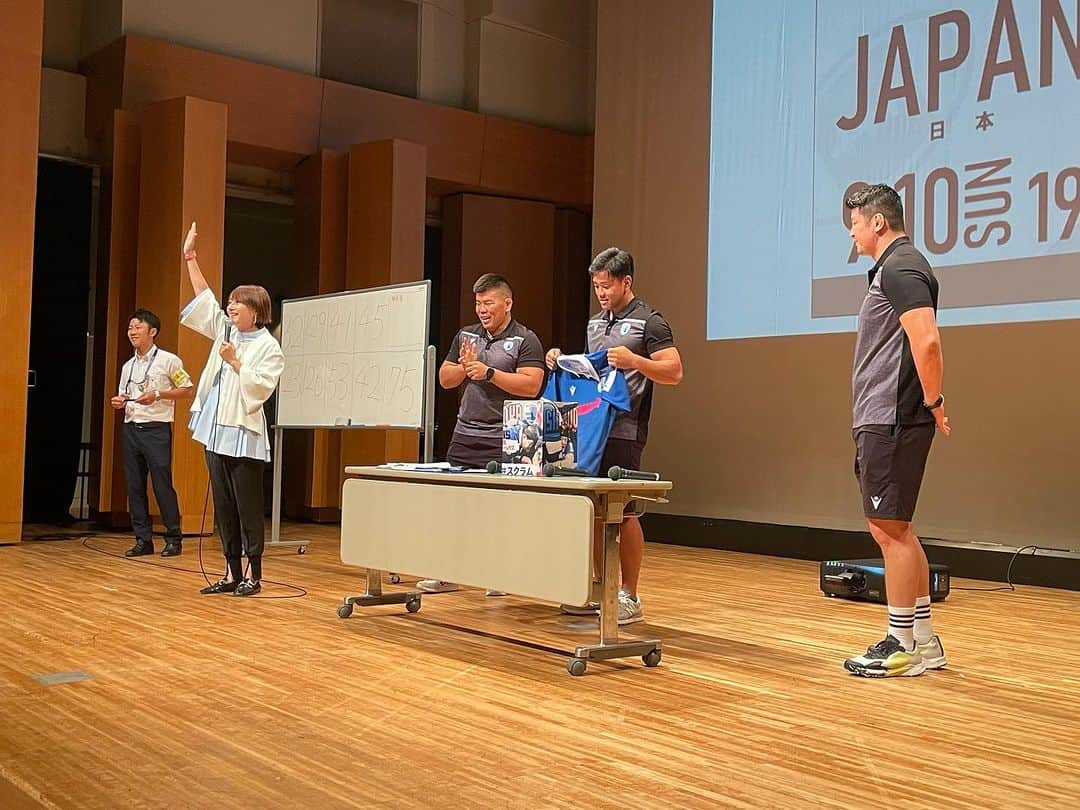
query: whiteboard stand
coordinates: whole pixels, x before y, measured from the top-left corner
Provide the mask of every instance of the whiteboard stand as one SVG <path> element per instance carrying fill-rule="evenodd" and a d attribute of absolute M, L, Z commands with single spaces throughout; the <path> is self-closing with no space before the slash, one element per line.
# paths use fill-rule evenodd
<path fill-rule="evenodd" d="M 271 538 L 267 544 L 268 548 L 296 547 L 298 554 L 304 554 L 310 541 L 306 540 L 280 540 L 281 512 L 281 496 L 283 465 L 283 434 L 285 429 L 335 429 L 340 430 L 373 429 L 399 429 L 403 426 L 387 425 L 352 425 L 311 427 L 274 425 L 273 487 L 272 494 Z M 422 423 L 419 429 L 423 434 L 423 463 L 433 462 L 434 452 L 435 387 L 437 348 L 429 345 L 425 352 L 424 390 Z"/>

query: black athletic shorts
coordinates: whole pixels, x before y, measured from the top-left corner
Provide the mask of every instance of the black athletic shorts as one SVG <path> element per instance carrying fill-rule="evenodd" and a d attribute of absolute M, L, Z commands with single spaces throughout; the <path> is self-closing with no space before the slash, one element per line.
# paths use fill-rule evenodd
<path fill-rule="evenodd" d="M 612 438 L 607 441 L 598 474 L 606 477 L 611 466 L 618 466 L 624 469 L 641 470 L 641 459 L 644 443 L 635 440 Z M 638 513 L 636 501 L 629 501 L 624 509 L 624 513 Z"/>
<path fill-rule="evenodd" d="M 869 518 L 910 522 L 913 518 L 926 464 L 936 427 L 934 423 L 915 425 L 867 425 L 856 428 L 853 432 L 856 447 L 855 474 L 860 486 L 865 516 Z"/>
<path fill-rule="evenodd" d="M 615 466 L 630 470 L 641 470 L 641 457 L 644 446 L 643 442 L 627 439 L 612 438 L 607 441 L 600 465 L 599 475 L 606 476 L 610 467 Z"/>
<path fill-rule="evenodd" d="M 447 452 L 447 459 L 452 466 L 461 466 L 472 469 L 485 469 L 490 461 L 501 462 L 502 452 L 502 435 L 490 439 L 483 437 L 465 436 L 455 433 Z"/>

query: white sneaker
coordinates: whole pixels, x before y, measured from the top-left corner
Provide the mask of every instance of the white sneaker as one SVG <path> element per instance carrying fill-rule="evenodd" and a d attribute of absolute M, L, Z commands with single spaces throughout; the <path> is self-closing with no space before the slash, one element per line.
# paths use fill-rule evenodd
<path fill-rule="evenodd" d="M 618 625 L 625 625 L 643 621 L 643 611 L 640 599 L 633 597 L 625 591 L 620 590 L 618 596 Z"/>
<path fill-rule="evenodd" d="M 422 591 L 429 593 L 439 593 L 452 592 L 460 590 L 460 586 L 449 582 L 431 579 L 422 579 L 417 582 L 417 588 Z"/>
<path fill-rule="evenodd" d="M 591 602 L 581 605 L 561 604 L 560 609 L 562 613 L 577 616 L 587 616 L 598 615 L 600 608 L 599 602 Z"/>
<path fill-rule="evenodd" d="M 926 665 L 917 647 L 908 651 L 898 639 L 888 634 L 885 639 L 869 647 L 865 654 L 849 658 L 844 661 L 844 668 L 858 676 L 875 678 L 903 676 L 908 677 L 921 675 L 926 670 Z"/>
<path fill-rule="evenodd" d="M 916 642 L 916 648 L 923 658 L 926 669 L 942 669 L 946 667 L 947 661 L 939 636 L 935 634 L 928 641 L 921 643 Z"/>
<path fill-rule="evenodd" d="M 507 593 L 505 592 L 493 589 L 486 589 L 485 594 L 486 597 L 502 597 L 507 596 Z"/>

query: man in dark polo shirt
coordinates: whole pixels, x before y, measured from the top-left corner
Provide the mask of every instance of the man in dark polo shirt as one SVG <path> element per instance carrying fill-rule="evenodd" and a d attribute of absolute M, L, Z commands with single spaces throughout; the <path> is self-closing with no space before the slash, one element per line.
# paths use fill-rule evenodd
<path fill-rule="evenodd" d="M 602 310 L 588 320 L 586 336 L 588 353 L 607 349 L 608 364 L 623 371 L 630 395 L 631 409 L 617 417 L 611 429 L 600 468 L 603 474 L 613 465 L 632 470 L 640 470 L 641 456 L 647 439 L 654 383 L 674 385 L 681 381 L 683 374 L 682 362 L 669 325 L 661 314 L 633 293 L 634 263 L 630 253 L 612 246 L 598 254 L 589 268 L 593 289 Z M 643 612 L 637 589 L 644 552 L 644 535 L 636 513 L 627 512 L 620 527 L 620 557 L 622 584 L 619 594 L 618 622 L 622 625 L 642 621 Z M 577 615 L 598 614 L 599 604 L 591 603 L 583 606 L 562 606 L 565 612 Z M 546 364 L 552 369 L 562 350 L 554 348 L 547 353 Z"/>
<path fill-rule="evenodd" d="M 947 665 L 940 639 L 933 633 L 930 615 L 929 567 L 923 548 L 911 525 L 928 455 L 936 429 L 948 437 L 950 430 L 942 393 L 942 348 L 936 318 L 939 284 L 927 261 L 906 236 L 901 197 L 887 185 L 873 185 L 852 195 L 845 203 L 851 211 L 850 233 L 859 254 L 871 257 L 875 263 L 869 272 L 869 287 L 859 313 L 853 372 L 853 434 L 856 446 L 855 469 L 870 530 L 884 557 L 888 614 L 888 635 L 861 655 L 845 660 L 846 670 L 867 677 L 912 676 Z"/>
<path fill-rule="evenodd" d="M 510 285 L 503 276 L 490 273 L 480 277 L 473 286 L 476 313 L 480 321 L 462 329 L 456 334 L 439 372 L 440 386 L 449 389 L 464 385 L 456 424 L 447 456 L 450 465 L 482 469 L 491 461 L 501 459 L 503 435 L 503 403 L 508 399 L 531 399 L 537 397 L 543 386 L 544 372 L 543 348 L 536 334 L 512 318 L 513 295 Z M 430 592 L 443 592 L 458 589 L 453 583 L 424 579 L 417 584 L 420 589 Z"/>

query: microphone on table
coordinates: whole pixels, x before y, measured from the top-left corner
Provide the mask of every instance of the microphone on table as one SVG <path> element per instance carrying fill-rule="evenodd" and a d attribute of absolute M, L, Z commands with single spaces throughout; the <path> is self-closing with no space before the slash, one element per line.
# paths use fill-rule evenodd
<path fill-rule="evenodd" d="M 486 471 L 490 474 L 498 474 L 501 470 L 501 465 L 500 461 L 496 460 L 492 460 L 487 463 L 486 467 Z"/>
<path fill-rule="evenodd" d="M 608 469 L 608 475 L 611 480 L 617 481 L 621 479 L 629 480 L 650 481 L 658 481 L 662 479 L 659 473 L 633 470 L 629 470 L 616 465 Z"/>
<path fill-rule="evenodd" d="M 554 477 L 558 476 L 573 477 L 591 477 L 588 471 L 573 467 L 559 467 L 552 463 L 548 463 L 543 466 L 542 471 L 544 477 Z"/>

